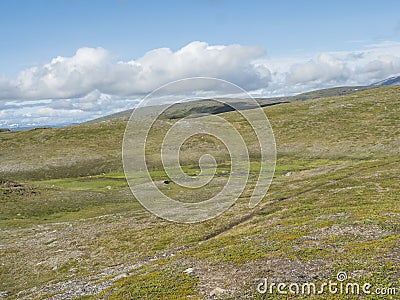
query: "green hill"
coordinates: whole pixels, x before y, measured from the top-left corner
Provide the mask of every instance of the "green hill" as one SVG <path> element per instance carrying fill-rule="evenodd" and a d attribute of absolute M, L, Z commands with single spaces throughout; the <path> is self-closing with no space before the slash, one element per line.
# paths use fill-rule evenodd
<path fill-rule="evenodd" d="M 352 86 L 348 87 L 339 87 L 317 90 L 303 93 L 293 96 L 270 98 L 256 98 L 256 99 L 260 106 L 265 107 L 285 103 L 330 97 L 349 94 L 359 91 L 375 88 L 371 86 Z M 168 109 L 168 113 L 164 114 L 164 118 L 175 119 L 193 115 L 197 115 L 202 113 L 217 114 L 228 112 L 234 110 L 228 105 L 224 105 L 215 101 L 209 100 L 198 100 L 176 104 Z M 88 124 L 101 123 L 118 120 L 123 121 L 127 121 L 132 113 L 132 110 L 127 110 L 86 122 Z M 234 99 L 230 100 L 235 104 L 235 107 L 239 107 L 242 109 L 247 109 L 252 108 L 247 99 Z"/>
<path fill-rule="evenodd" d="M 326 92 L 316 92 L 293 99 L 275 99 L 276 102 L 289 102 L 273 106 L 270 99 L 264 109 L 274 130 L 278 153 L 276 173 L 269 191 L 260 205 L 251 210 L 247 208 L 250 191 L 257 178 L 257 148 L 251 136 L 247 140 L 252 160 L 251 176 L 246 189 L 236 204 L 219 218 L 196 224 L 178 224 L 162 220 L 147 212 L 131 195 L 122 170 L 121 145 L 127 118 L 125 113 L 98 121 L 69 127 L 0 133 L 1 164 L 0 169 L 0 292 L 2 297 L 12 299 L 32 298 L 73 299 L 263 299 L 266 295 L 257 293 L 257 286 L 267 277 L 270 282 L 301 283 L 311 282 L 318 284 L 336 280 L 337 272 L 346 272 L 350 282 L 369 283 L 374 287 L 399 287 L 400 199 L 399 173 L 400 165 L 400 87 L 384 87 L 357 91 L 353 88 L 330 90 L 329 97 L 321 98 Z M 165 122 L 175 122 L 176 117 L 198 114 L 201 107 L 190 103 L 177 108 L 155 125 L 149 149 L 151 176 L 157 183 L 167 176 L 156 158 L 157 143 L 161 141 Z M 190 157 L 183 161 L 186 173 L 198 173 L 199 169 L 195 159 L 205 152 L 212 152 L 220 162 L 217 175 L 223 179 L 230 167 L 224 161 L 226 153 L 220 152 L 216 141 L 211 139 L 206 142 L 194 138 Z M 161 187 L 165 193 L 185 199 L 200 201 L 219 190 L 218 183 L 208 187 L 206 191 L 186 191 L 172 183 Z M 237 112 L 220 112 L 213 104 L 205 109 L 218 114 L 234 125 L 245 137 L 250 131 Z M 323 299 L 343 299 L 343 295 L 325 293 L 317 297 Z M 363 299 L 387 299 L 387 295 L 364 295 Z M 275 291 L 267 299 L 287 299 Z M 292 295 L 293 300 L 303 297 Z"/>

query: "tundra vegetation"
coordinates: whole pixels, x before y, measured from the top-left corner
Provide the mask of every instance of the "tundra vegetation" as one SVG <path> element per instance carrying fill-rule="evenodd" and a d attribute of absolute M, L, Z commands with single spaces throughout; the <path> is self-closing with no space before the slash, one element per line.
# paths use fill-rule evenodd
<path fill-rule="evenodd" d="M 0 133 L 0 293 L 3 298 L 99 299 L 202 299 L 206 298 L 237 299 L 262 299 L 256 288 L 265 277 L 274 282 L 324 282 L 335 279 L 339 271 L 345 272 L 352 281 L 361 283 L 368 282 L 375 286 L 400 287 L 400 281 L 400 100 L 400 87 L 380 87 L 336 96 L 265 106 L 264 110 L 274 131 L 278 153 L 275 176 L 268 193 L 257 207 L 249 209 L 247 205 L 259 166 L 257 160 L 258 146 L 246 121 L 236 111 L 219 114 L 232 123 L 245 137 L 251 157 L 251 172 L 246 188 L 234 206 L 218 218 L 195 224 L 178 224 L 159 219 L 144 209 L 133 197 L 127 185 L 121 162 L 121 145 L 127 119 L 116 117 L 69 127 Z M 182 156 L 181 161 L 186 174 L 199 174 L 198 159 L 203 153 L 211 153 L 217 158 L 218 166 L 215 178 L 206 190 L 184 190 L 172 182 L 162 183 L 168 179 L 161 166 L 158 151 L 166 126 L 176 121 L 171 114 L 155 123 L 146 149 L 151 176 L 165 193 L 185 201 L 202 201 L 221 189 L 221 184 L 230 172 L 229 156 L 220 141 L 207 136 L 195 136 L 182 145 L 188 154 Z M 343 295 L 332 295 L 325 293 L 320 299 L 342 299 Z M 387 299 L 387 296 L 372 295 L 364 299 Z M 269 299 L 284 299 L 275 292 Z"/>

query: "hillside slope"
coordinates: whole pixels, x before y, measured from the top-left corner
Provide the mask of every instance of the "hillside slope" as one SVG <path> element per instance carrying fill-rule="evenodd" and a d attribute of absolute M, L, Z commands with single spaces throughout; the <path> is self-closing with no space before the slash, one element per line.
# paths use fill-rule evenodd
<path fill-rule="evenodd" d="M 228 212 L 215 219 L 196 224 L 176 224 L 159 219 L 148 212 L 133 198 L 122 173 L 121 144 L 126 121 L 120 120 L 67 127 L 0 134 L 0 199 L 1 203 L 0 226 L 0 290 L 2 297 L 12 299 L 100 299 L 262 299 L 266 296 L 257 292 L 257 286 L 267 277 L 270 282 L 302 283 L 311 282 L 319 284 L 336 279 L 337 272 L 345 272 L 352 282 L 369 283 L 375 287 L 398 287 L 400 283 L 400 186 L 398 175 L 400 167 L 400 87 L 386 87 L 362 91 L 340 96 L 268 106 L 264 108 L 274 130 L 278 153 L 277 168 L 271 188 L 260 205 L 250 211 L 247 206 L 251 188 L 256 181 L 257 155 L 252 155 L 252 168 L 247 188 L 238 201 Z M 193 174 L 199 171 L 196 159 L 207 151 L 223 157 L 212 139 L 206 142 L 194 139 L 189 159 L 184 161 L 184 170 Z M 167 194 L 199 201 L 220 189 L 217 183 L 204 190 L 187 191 L 172 183 L 159 186 Z M 245 137 L 251 132 L 236 111 L 219 114 L 233 124 Z M 155 128 L 148 154 L 155 157 L 156 144 L 162 141 L 163 127 L 175 120 L 161 120 Z M 149 161 L 152 177 L 158 183 L 167 177 L 155 159 Z M 218 178 L 222 180 L 229 171 L 229 165 L 223 163 L 218 166 Z M 324 293 L 318 299 L 343 299 L 343 295 Z M 363 299 L 387 299 L 387 296 L 363 295 Z M 275 291 L 267 299 L 287 299 Z M 249 149 L 256 149 L 254 139 L 247 140 Z M 291 295 L 294 300 L 302 296 Z"/>
<path fill-rule="evenodd" d="M 373 86 L 399 86 L 400 84 L 400 76 L 394 76 L 386 79 L 373 84 Z"/>
<path fill-rule="evenodd" d="M 374 88 L 370 86 L 351 86 L 349 87 L 338 87 L 318 90 L 307 92 L 292 96 L 271 98 L 256 98 L 259 105 L 263 107 L 286 103 L 316 99 L 350 94 L 355 92 Z M 228 112 L 234 110 L 227 105 L 210 100 L 197 100 L 173 105 L 162 117 L 172 119 L 181 118 L 187 116 L 201 114 L 201 113 L 218 114 Z M 100 123 L 105 122 L 118 120 L 123 121 L 127 121 L 132 113 L 132 110 L 127 110 L 86 122 L 88 124 Z M 241 107 L 241 109 L 247 109 L 251 108 L 246 99 L 235 99 L 230 100 L 235 103 L 235 107 Z"/>

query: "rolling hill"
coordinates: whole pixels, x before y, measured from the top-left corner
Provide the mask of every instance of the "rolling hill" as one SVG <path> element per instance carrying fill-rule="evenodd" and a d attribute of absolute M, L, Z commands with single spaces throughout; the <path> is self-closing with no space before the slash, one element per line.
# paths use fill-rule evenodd
<path fill-rule="evenodd" d="M 175 104 L 174 106 L 169 108 L 167 112 L 163 116 L 164 118 L 173 119 L 181 118 L 186 116 L 202 114 L 206 113 L 211 114 L 218 114 L 228 112 L 234 110 L 229 105 L 225 105 L 214 100 L 210 99 L 205 99 L 203 100 L 199 100 Z M 255 98 L 261 107 L 269 106 L 298 101 L 302 101 L 349 94 L 355 92 L 373 88 L 372 86 L 348 86 L 343 87 L 339 87 L 317 90 L 303 93 L 293 96 L 270 98 Z M 133 110 L 127 110 L 113 114 L 86 122 L 88 124 L 104 122 L 114 120 L 127 121 L 132 113 Z M 241 109 L 252 109 L 251 105 L 247 99 L 231 99 L 230 101 L 237 107 L 241 107 Z"/>
<path fill-rule="evenodd" d="M 178 117 L 208 112 L 217 114 L 234 125 L 246 139 L 251 154 L 251 171 L 246 189 L 229 211 L 215 219 L 195 224 L 178 224 L 157 218 L 142 207 L 133 197 L 126 182 L 121 160 L 121 145 L 129 111 L 77 126 L 0 133 L 0 202 L 0 297 L 8 299 L 266 299 L 304 298 L 300 295 L 280 295 L 276 289 L 268 295 L 258 293 L 257 287 L 266 277 L 271 282 L 322 284 L 330 280 L 338 282 L 336 277 L 339 272 L 348 276 L 349 282 L 368 283 L 375 288 L 400 287 L 400 188 L 398 171 L 400 167 L 400 87 L 388 87 L 352 87 L 332 89 L 272 100 L 259 99 L 274 131 L 278 154 L 275 176 L 268 193 L 257 207 L 249 209 L 247 205 L 258 171 L 257 149 L 249 127 L 239 114 L 208 102 L 185 103 L 175 106 L 155 125 L 148 151 L 151 176 L 163 192 L 183 200 L 201 201 L 220 190 L 219 182 L 223 182 L 231 168 L 216 140 L 196 137 L 187 146 L 190 154 L 181 167 L 189 174 L 199 174 L 198 157 L 205 153 L 212 153 L 219 162 L 215 181 L 205 189 L 188 191 L 174 183 L 161 184 L 168 177 L 156 158 L 166 125 L 175 123 Z M 326 299 L 343 299 L 344 295 L 324 293 L 317 298 Z M 362 295 L 363 299 L 387 299 L 388 295 Z"/>

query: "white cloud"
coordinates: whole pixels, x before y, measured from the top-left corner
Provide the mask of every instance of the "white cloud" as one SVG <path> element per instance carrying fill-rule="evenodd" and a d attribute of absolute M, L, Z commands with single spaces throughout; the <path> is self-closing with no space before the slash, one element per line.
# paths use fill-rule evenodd
<path fill-rule="evenodd" d="M 268 87 L 257 91 L 258 94 L 266 96 L 287 95 L 322 88 L 345 85 L 368 85 L 394 75 L 400 75 L 400 43 L 396 42 L 384 42 L 380 44 L 370 45 L 361 50 L 319 53 L 311 57 L 295 57 L 265 60 L 265 64 L 271 71 L 271 81 Z"/>
<path fill-rule="evenodd" d="M 2 99 L 13 98 L 17 98 L 19 93 L 17 88 L 11 84 L 10 80 L 0 76 L 0 100 Z"/>
<path fill-rule="evenodd" d="M 260 85 L 267 86 L 270 79 L 270 71 L 263 67 L 262 69 L 251 63 L 264 55 L 264 49 L 257 47 L 236 45 L 222 46 L 211 46 L 203 42 L 193 42 L 175 52 L 167 48 L 156 49 L 148 52 L 142 57 L 136 60 L 125 62 L 120 62 L 112 68 L 112 78 L 117 79 L 111 81 L 109 85 L 100 90 L 106 93 L 124 95 L 146 94 L 166 83 L 183 78 L 200 76 L 222 78 L 226 80 L 231 81 L 246 88 L 251 88 L 255 85 Z"/>
<path fill-rule="evenodd" d="M 237 45 L 221 46 L 211 46 L 203 42 L 193 42 L 175 52 L 167 48 L 163 48 L 152 50 L 136 60 L 114 63 L 105 49 L 101 48 L 79 48 L 73 57 L 56 57 L 46 64 L 22 71 L 14 81 L 5 81 L 0 79 L 0 86 L 5 93 L 0 94 L 1 99 L 17 98 L 32 99 L 59 99 L 83 97 L 96 89 L 102 93 L 123 96 L 130 96 L 146 94 L 168 82 L 187 77 L 203 76 L 223 78 L 246 88 L 252 88 L 261 85 L 265 87 L 270 79 L 270 71 L 263 66 L 256 66 L 251 62 L 264 55 L 264 50 L 258 47 Z"/>
<path fill-rule="evenodd" d="M 361 80 L 377 81 L 383 79 L 389 75 L 396 74 L 400 72 L 400 56 L 388 55 L 382 55 L 377 58 L 368 62 L 366 64 L 356 68 L 355 71 L 357 72 L 358 76 Z"/>
<path fill-rule="evenodd" d="M 291 69 L 287 76 L 287 82 L 290 84 L 312 84 L 319 85 L 329 83 L 335 83 L 346 80 L 350 75 L 350 70 L 346 66 L 345 62 L 335 57 L 331 54 L 327 53 L 321 53 L 314 58 L 308 61 L 303 63 L 299 63 L 292 65 Z"/>
<path fill-rule="evenodd" d="M 183 78 L 200 76 L 221 78 L 230 81 L 259 96 L 289 95 L 314 89 L 343 85 L 367 85 L 395 74 L 400 74 L 400 42 L 387 42 L 366 46 L 363 50 L 319 53 L 311 57 L 265 58 L 265 50 L 259 47 L 237 45 L 213 46 L 203 42 L 193 42 L 176 51 L 166 48 L 155 49 L 134 60 L 115 62 L 110 54 L 104 48 L 79 48 L 72 57 L 56 57 L 46 64 L 24 70 L 14 79 L 0 78 L 0 123 L 30 122 L 59 123 L 89 119 L 98 116 L 130 108 L 144 95 L 166 83 Z M 201 86 L 204 90 L 212 91 L 214 86 Z"/>
<path fill-rule="evenodd" d="M 101 48 L 80 48 L 73 57 L 57 57 L 51 60 L 51 62 L 42 66 L 34 67 L 21 72 L 14 83 L 20 92 L 21 97 L 32 99 L 62 98 L 77 97 L 83 96 L 100 86 L 106 83 L 107 71 L 110 65 L 107 51 Z"/>

